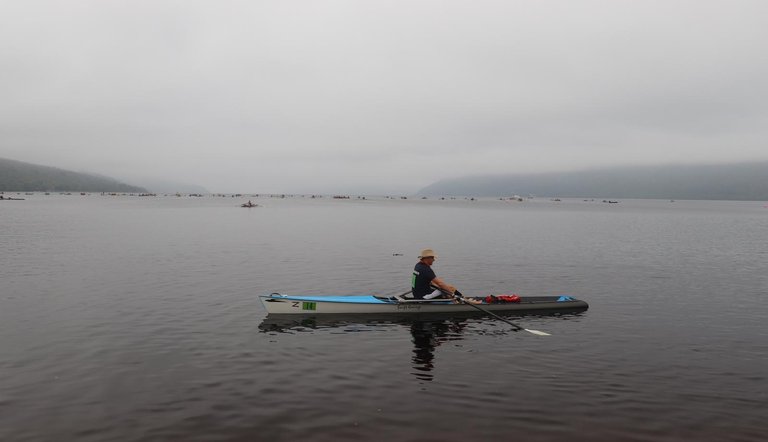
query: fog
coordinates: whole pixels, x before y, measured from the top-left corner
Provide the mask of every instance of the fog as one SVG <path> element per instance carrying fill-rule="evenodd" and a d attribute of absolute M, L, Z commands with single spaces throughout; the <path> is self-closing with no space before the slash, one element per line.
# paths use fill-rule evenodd
<path fill-rule="evenodd" d="M 359 193 L 413 192 L 439 179 L 465 175 L 564 171 L 607 166 L 768 160 L 768 25 L 768 1 L 583 1 L 329 0 L 299 1 L 0 1 L 0 157 L 111 176 L 141 186 L 143 179 L 162 179 L 200 185 L 214 192 Z"/>

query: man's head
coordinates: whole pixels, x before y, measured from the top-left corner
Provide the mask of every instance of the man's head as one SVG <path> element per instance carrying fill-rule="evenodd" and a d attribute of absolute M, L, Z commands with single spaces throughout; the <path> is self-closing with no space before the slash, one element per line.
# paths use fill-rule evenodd
<path fill-rule="evenodd" d="M 437 257 L 437 254 L 431 249 L 423 249 L 419 255 L 419 259 L 426 264 L 431 265 Z"/>

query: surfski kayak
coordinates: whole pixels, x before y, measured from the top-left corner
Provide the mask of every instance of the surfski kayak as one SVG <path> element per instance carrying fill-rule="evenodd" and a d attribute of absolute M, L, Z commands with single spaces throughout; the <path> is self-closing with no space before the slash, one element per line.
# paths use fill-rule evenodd
<path fill-rule="evenodd" d="M 461 303 L 456 303 L 449 299 L 417 300 L 396 296 L 355 295 L 349 296 L 293 296 L 274 293 L 259 296 L 268 314 L 379 314 L 477 312 L 474 307 Z M 482 301 L 480 308 L 495 312 L 511 311 L 516 312 L 544 311 L 551 312 L 588 310 L 588 303 L 564 294 L 555 296 L 541 296 L 519 297 L 519 302 L 486 303 L 483 298 L 467 298 Z"/>

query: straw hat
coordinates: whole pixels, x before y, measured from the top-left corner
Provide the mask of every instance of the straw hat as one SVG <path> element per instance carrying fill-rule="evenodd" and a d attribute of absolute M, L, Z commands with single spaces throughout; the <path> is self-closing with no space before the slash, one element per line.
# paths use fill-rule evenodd
<path fill-rule="evenodd" d="M 421 259 L 431 257 L 437 258 L 437 254 L 431 249 L 426 249 L 422 250 L 418 258 Z"/>

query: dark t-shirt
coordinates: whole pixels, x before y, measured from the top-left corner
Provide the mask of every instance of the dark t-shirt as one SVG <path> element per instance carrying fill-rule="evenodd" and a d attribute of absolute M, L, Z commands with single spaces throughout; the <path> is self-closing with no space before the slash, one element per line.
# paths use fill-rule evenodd
<path fill-rule="evenodd" d="M 431 267 L 419 261 L 416 265 L 413 271 L 412 282 L 412 292 L 415 299 L 422 299 L 427 294 L 431 293 L 434 289 L 430 288 L 430 282 L 437 277 Z"/>

